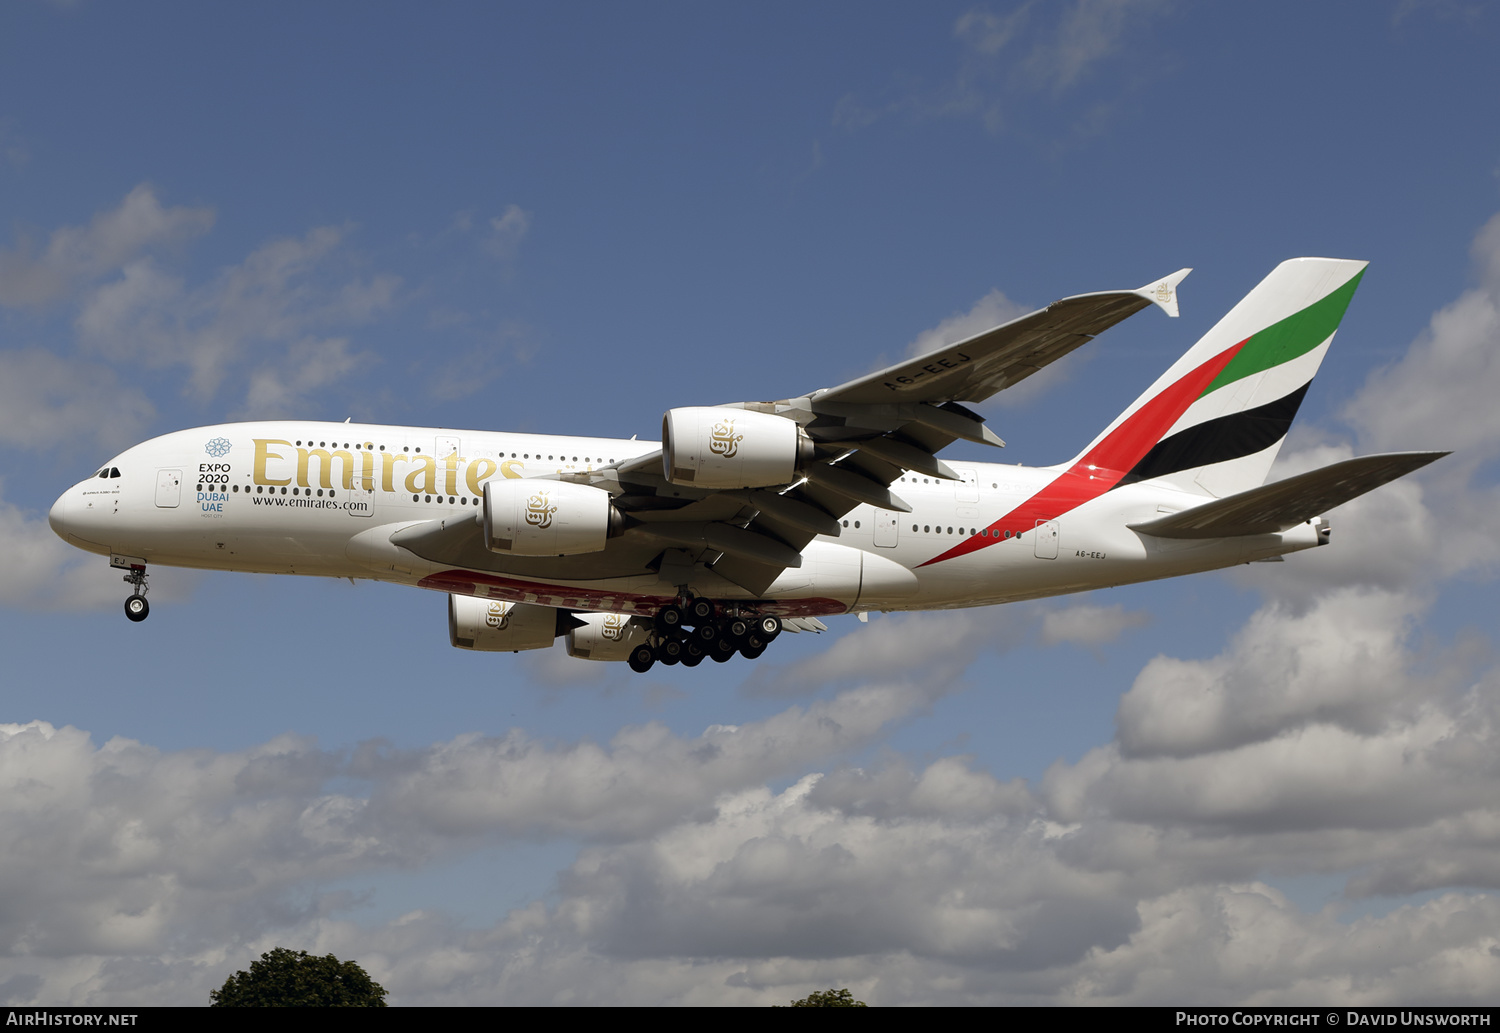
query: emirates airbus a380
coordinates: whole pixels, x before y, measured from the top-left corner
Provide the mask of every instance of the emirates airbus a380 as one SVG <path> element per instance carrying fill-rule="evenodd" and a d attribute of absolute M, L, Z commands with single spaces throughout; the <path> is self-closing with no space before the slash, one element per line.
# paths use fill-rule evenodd
<path fill-rule="evenodd" d="M 781 400 L 671 409 L 663 415 L 662 442 L 292 421 L 230 424 L 177 432 L 133 446 L 60 496 L 48 518 L 57 535 L 127 571 L 127 617 L 144 621 L 149 565 L 376 579 L 447 592 L 450 641 L 462 649 L 510 651 L 550 647 L 559 636 L 576 658 L 626 661 L 634 668 L 758 656 L 781 630 L 823 630 L 819 616 L 982 606 L 1137 582 L 1270 559 L 1329 543 L 1325 511 L 1439 458 L 1441 451 L 1359 457 L 1267 485 L 1266 476 L 1364 271 L 1364 262 L 1303 257 L 1282 263 L 1072 460 L 1045 468 L 941 460 L 936 454 L 955 440 L 1004 445 L 971 409 L 1153 303 L 1175 317 L 1182 270 L 1143 288 L 1073 296 L 966 340 L 846 383 Z"/>

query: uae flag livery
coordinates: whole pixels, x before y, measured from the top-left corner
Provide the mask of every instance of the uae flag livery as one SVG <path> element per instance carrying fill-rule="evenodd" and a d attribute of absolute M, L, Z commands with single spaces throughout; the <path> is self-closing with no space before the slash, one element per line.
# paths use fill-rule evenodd
<path fill-rule="evenodd" d="M 1283 262 L 1112 423 L 1046 487 L 976 535 L 928 561 L 935 563 L 976 551 L 1027 532 L 1115 488 L 1142 481 L 1159 481 L 1195 494 L 1221 498 L 1262 485 L 1362 276 L 1366 262 L 1308 258 Z"/>

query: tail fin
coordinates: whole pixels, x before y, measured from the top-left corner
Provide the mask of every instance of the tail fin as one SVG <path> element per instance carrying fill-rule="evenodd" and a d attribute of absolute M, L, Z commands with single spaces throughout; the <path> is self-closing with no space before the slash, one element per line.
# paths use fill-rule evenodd
<path fill-rule="evenodd" d="M 1112 471 L 1120 485 L 1154 478 L 1200 494 L 1223 497 L 1263 484 L 1292 420 L 1359 283 L 1367 262 L 1301 257 L 1281 263 L 1090 444 L 1070 466 Z"/>

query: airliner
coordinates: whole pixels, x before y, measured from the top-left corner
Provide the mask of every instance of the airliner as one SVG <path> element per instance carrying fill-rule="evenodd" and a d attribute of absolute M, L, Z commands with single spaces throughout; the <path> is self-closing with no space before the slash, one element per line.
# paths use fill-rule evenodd
<path fill-rule="evenodd" d="M 632 669 L 758 657 L 782 631 L 821 631 L 829 615 L 989 606 L 1266 561 L 1329 543 L 1327 511 L 1448 453 L 1371 454 L 1266 484 L 1270 468 L 1365 270 L 1366 262 L 1301 257 L 1280 264 L 1072 460 L 1043 469 L 938 458 L 955 440 L 1004 446 L 971 406 L 1015 385 L 1152 304 L 1174 317 L 1185 268 L 1140 289 L 1075 295 L 984 332 L 843 384 L 786 399 L 676 408 L 664 413 L 661 442 L 303 421 L 233 423 L 171 433 L 129 448 L 61 496 L 49 512 L 50 525 L 67 543 L 107 557 L 133 589 L 124 609 L 132 622 L 146 619 L 149 565 L 380 580 L 447 593 L 451 645 L 470 650 L 517 651 L 552 647 L 559 637 L 574 658 L 627 662 Z"/>

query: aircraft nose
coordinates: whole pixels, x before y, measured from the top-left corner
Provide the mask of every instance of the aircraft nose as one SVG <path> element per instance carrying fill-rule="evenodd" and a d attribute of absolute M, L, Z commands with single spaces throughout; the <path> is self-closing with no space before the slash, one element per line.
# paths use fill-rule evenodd
<path fill-rule="evenodd" d="M 59 497 L 48 512 L 48 522 L 54 533 L 71 545 L 98 550 L 103 528 L 100 518 L 101 514 L 84 499 L 81 489 L 75 486 Z"/>
<path fill-rule="evenodd" d="M 71 497 L 74 493 L 70 490 L 59 497 L 50 509 L 48 515 L 48 522 L 54 533 L 65 540 L 68 538 L 69 516 Z"/>

